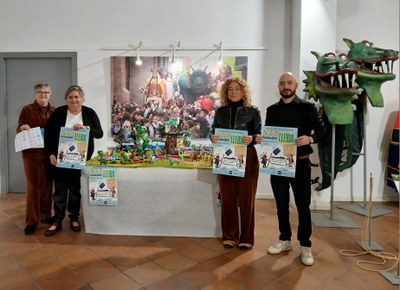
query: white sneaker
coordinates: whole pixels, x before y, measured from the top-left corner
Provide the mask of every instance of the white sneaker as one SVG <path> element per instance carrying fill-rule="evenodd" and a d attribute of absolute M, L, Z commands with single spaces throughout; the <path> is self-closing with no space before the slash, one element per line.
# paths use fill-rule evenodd
<path fill-rule="evenodd" d="M 313 255 L 311 249 L 311 247 L 307 247 L 301 246 L 301 262 L 305 265 L 309 266 L 313 265 L 314 261 Z"/>
<path fill-rule="evenodd" d="M 270 254 L 276 254 L 280 253 L 284 251 L 288 251 L 292 250 L 292 246 L 291 241 L 285 241 L 279 240 L 272 246 L 267 249 L 267 252 Z"/>

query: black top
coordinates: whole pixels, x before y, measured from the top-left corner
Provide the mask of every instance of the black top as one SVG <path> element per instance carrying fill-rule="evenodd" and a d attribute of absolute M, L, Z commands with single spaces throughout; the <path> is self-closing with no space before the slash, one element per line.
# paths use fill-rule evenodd
<path fill-rule="evenodd" d="M 314 104 L 300 98 L 296 95 L 294 99 L 290 103 L 286 104 L 281 100 L 267 108 L 265 125 L 270 126 L 290 127 L 298 129 L 298 136 L 306 135 L 313 137 L 314 143 L 318 143 L 319 140 L 324 137 L 326 130 L 323 122 Z M 297 156 L 301 156 L 313 153 L 311 145 L 306 145 L 297 147 Z"/>
<path fill-rule="evenodd" d="M 218 128 L 229 129 L 244 130 L 248 131 L 248 135 L 253 136 L 253 137 L 261 133 L 261 118 L 260 113 L 257 107 L 253 106 L 248 107 L 244 106 L 238 106 L 234 105 L 232 106 L 228 104 L 228 106 L 223 106 L 218 108 L 215 114 L 212 130 L 212 133 L 215 134 L 215 129 Z M 254 145 L 254 137 L 251 145 Z"/>
<path fill-rule="evenodd" d="M 57 156 L 58 150 L 58 145 L 60 132 L 60 128 L 65 126 L 67 118 L 67 114 L 68 108 L 66 104 L 57 108 L 53 113 L 47 123 L 45 131 L 45 149 L 48 155 L 48 156 L 53 155 Z M 91 159 L 94 149 L 94 138 L 99 139 L 103 137 L 103 132 L 101 126 L 100 121 L 97 115 L 94 110 L 86 106 L 82 106 L 82 121 L 84 126 L 90 126 L 89 136 L 89 140 L 87 156 L 87 160 Z"/>
<path fill-rule="evenodd" d="M 64 127 L 66 122 L 68 109 L 67 105 L 57 107 L 49 119 L 47 123 L 44 135 L 44 139 L 45 151 L 48 156 L 53 155 L 57 156 L 58 152 L 59 136 L 61 127 Z M 89 140 L 87 156 L 87 160 L 91 159 L 94 149 L 94 138 L 98 139 L 103 137 L 103 131 L 98 117 L 94 110 L 86 106 L 82 106 L 82 121 L 84 126 L 90 126 L 89 135 Z M 79 177 L 81 172 L 80 170 L 74 170 L 63 168 L 56 168 L 52 171 L 55 181 L 57 182 L 69 180 Z"/>

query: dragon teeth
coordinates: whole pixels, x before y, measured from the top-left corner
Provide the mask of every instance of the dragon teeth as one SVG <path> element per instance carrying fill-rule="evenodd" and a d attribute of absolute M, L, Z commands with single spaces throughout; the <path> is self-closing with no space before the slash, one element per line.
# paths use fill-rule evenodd
<path fill-rule="evenodd" d="M 339 87 L 340 88 L 344 87 L 343 86 L 343 82 L 342 75 L 338 75 Z"/>
<path fill-rule="evenodd" d="M 387 63 L 388 73 L 392 73 L 393 71 L 393 61 L 392 60 L 388 60 Z"/>
<path fill-rule="evenodd" d="M 345 73 L 344 77 L 345 75 L 345 79 L 347 86 L 347 87 L 351 87 L 351 84 L 349 80 L 349 75 L 350 74 L 346 73 Z"/>
<path fill-rule="evenodd" d="M 378 67 L 380 73 L 384 73 L 384 72 L 383 68 L 382 63 L 378 63 L 380 64 Z"/>

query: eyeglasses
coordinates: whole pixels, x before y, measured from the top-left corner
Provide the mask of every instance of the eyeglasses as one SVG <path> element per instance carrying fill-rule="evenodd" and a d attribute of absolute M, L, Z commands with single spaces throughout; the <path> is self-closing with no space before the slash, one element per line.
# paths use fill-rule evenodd
<path fill-rule="evenodd" d="M 42 94 L 46 95 L 50 94 L 50 91 L 36 91 L 36 94 L 42 95 Z"/>

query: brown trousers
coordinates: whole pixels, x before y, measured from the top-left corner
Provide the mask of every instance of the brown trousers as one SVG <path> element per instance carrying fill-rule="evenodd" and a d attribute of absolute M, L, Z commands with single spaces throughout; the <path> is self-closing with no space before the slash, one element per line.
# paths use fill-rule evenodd
<path fill-rule="evenodd" d="M 256 149 L 252 146 L 248 146 L 247 151 L 247 155 L 245 177 L 236 177 L 224 175 L 218 175 L 221 201 L 222 229 L 222 239 L 224 243 L 233 244 L 244 244 L 248 246 L 254 246 L 255 210 L 255 200 L 259 170 L 259 164 Z M 240 216 L 239 218 L 238 205 L 240 209 Z"/>
<path fill-rule="evenodd" d="M 48 160 L 38 159 L 29 159 L 23 158 L 24 166 L 24 170 L 27 183 L 26 206 L 26 220 L 25 218 L 26 225 L 30 225 L 35 226 L 39 225 L 41 220 L 51 218 L 52 200 L 52 195 L 53 183 L 50 171 L 50 166 Z"/>

